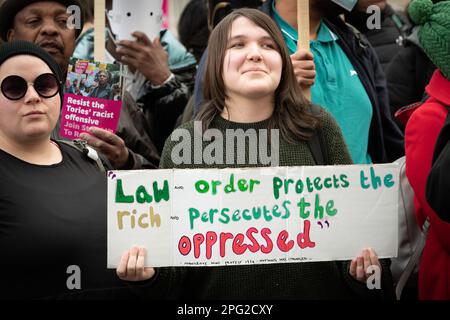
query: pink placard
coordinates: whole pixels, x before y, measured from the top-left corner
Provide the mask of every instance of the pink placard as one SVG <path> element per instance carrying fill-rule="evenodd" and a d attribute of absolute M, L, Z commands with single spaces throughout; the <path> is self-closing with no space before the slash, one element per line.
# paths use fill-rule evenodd
<path fill-rule="evenodd" d="M 75 71 L 78 75 L 79 74 L 85 73 L 88 67 L 89 63 L 89 61 L 79 61 L 75 66 Z"/>
<path fill-rule="evenodd" d="M 120 114 L 122 102 L 118 101 L 87 97 L 66 93 L 64 97 L 61 119 L 60 136 L 73 140 L 75 139 L 79 139 L 80 134 L 87 131 L 90 127 L 98 127 L 112 132 L 116 132 Z"/>

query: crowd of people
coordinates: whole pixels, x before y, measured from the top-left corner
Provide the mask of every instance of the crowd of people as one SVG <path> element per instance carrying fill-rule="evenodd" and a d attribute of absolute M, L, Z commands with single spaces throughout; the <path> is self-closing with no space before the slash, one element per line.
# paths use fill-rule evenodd
<path fill-rule="evenodd" d="M 4 0 L 0 8 L 0 169 L 2 178 L 0 188 L 0 299 L 40 298 L 103 299 L 144 298 L 175 299 L 395 299 L 389 259 L 378 259 L 375 249 L 363 249 L 352 261 L 314 262 L 220 267 L 160 268 L 144 267 L 146 248 L 134 247 L 124 253 L 116 271 L 106 270 L 106 176 L 86 154 L 61 141 L 59 134 L 59 118 L 64 92 L 108 99 L 121 95 L 122 109 L 117 133 L 93 127 L 80 136 L 84 143 L 96 150 L 106 167 L 118 170 L 184 168 L 264 167 L 264 163 L 212 164 L 194 162 L 194 149 L 186 163 L 175 163 L 171 156 L 175 143 L 171 133 L 178 127 L 194 133 L 194 120 L 201 121 L 203 130 L 212 129 L 224 133 L 228 130 L 267 129 L 280 131 L 279 166 L 299 166 L 390 163 L 406 154 L 407 175 L 414 190 L 417 219 L 420 227 L 428 217 L 430 227 L 419 269 L 419 281 L 413 299 L 450 299 L 450 226 L 443 193 L 447 180 L 439 178 L 438 169 L 445 170 L 445 162 L 434 149 L 438 141 L 445 157 L 446 135 L 442 135 L 450 105 L 450 0 L 412 0 L 404 12 L 397 11 L 385 0 L 357 0 L 350 12 L 341 1 L 310 0 L 310 50 L 298 48 L 297 0 L 217 1 L 191 0 L 181 17 L 179 27 L 180 42 L 169 30 L 161 30 L 158 38 L 149 39 L 144 30 L 135 30 L 132 40 L 115 39 L 111 29 L 106 34 L 107 63 L 123 64 L 127 69 L 123 91 L 111 85 L 109 71 L 98 71 L 95 86 L 87 91 L 85 83 L 65 84 L 71 58 L 92 60 L 94 49 L 94 0 Z M 67 267 L 74 262 L 83 269 L 83 289 L 73 293 L 66 287 Z M 366 285 L 370 266 L 379 266 L 382 272 L 381 290 L 369 290 Z M 67 27 L 69 5 L 78 5 L 82 10 L 82 29 Z M 320 133 L 322 153 L 326 154 L 324 163 L 318 162 L 310 141 Z M 380 26 L 374 29 L 367 22 L 371 15 L 368 10 L 374 4 L 380 11 Z M 311 90 L 311 100 L 305 97 L 306 90 Z M 107 9 L 111 9 L 112 1 L 107 1 Z"/>

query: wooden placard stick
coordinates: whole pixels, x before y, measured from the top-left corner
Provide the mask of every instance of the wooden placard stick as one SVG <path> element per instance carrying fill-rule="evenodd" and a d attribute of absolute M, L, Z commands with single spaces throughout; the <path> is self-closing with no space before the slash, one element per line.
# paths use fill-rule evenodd
<path fill-rule="evenodd" d="M 94 39 L 94 57 L 95 61 L 104 62 L 105 60 L 105 0 L 95 0 L 94 15 L 94 28 L 95 32 Z"/>
<path fill-rule="evenodd" d="M 298 37 L 297 48 L 299 49 L 310 50 L 310 29 L 309 6 L 309 0 L 297 0 L 297 15 L 298 33 Z M 307 99 L 311 101 L 311 91 L 310 87 L 304 89 L 304 94 Z"/>

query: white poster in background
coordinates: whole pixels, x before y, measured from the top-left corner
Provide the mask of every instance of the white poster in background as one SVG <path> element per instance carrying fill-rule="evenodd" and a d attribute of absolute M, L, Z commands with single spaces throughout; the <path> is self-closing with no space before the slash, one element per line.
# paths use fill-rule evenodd
<path fill-rule="evenodd" d="M 145 246 L 148 250 L 146 265 L 155 267 L 168 266 L 213 266 L 343 260 L 349 260 L 358 255 L 363 248 L 373 247 L 381 258 L 396 257 L 398 244 L 398 186 L 399 168 L 397 164 L 377 165 L 325 166 L 234 169 L 110 171 L 108 177 L 108 268 L 116 268 L 122 253 L 133 246 Z"/>
<path fill-rule="evenodd" d="M 133 40 L 135 39 L 131 34 L 136 31 L 140 31 L 145 33 L 152 42 L 157 36 L 158 38 L 161 27 L 163 14 L 162 9 L 162 0 L 113 0 L 112 10 L 108 12 L 108 15 L 113 33 L 117 36 L 118 40 Z"/>

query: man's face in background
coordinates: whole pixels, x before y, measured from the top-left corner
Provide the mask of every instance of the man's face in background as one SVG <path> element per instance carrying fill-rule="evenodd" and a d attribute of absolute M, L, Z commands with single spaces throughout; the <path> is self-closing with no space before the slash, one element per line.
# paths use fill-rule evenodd
<path fill-rule="evenodd" d="M 98 80 L 99 84 L 103 86 L 104 85 L 108 82 L 108 75 L 106 73 L 102 72 L 101 71 L 98 75 Z"/>
<path fill-rule="evenodd" d="M 32 42 L 38 45 L 52 55 L 63 71 L 67 69 L 69 60 L 73 53 L 75 46 L 75 40 L 76 34 L 75 29 L 69 29 L 67 23 L 69 15 L 65 6 L 59 3 L 51 1 L 43 1 L 30 4 L 16 14 L 13 27 L 8 33 L 8 41 L 19 40 L 23 40 Z"/>

